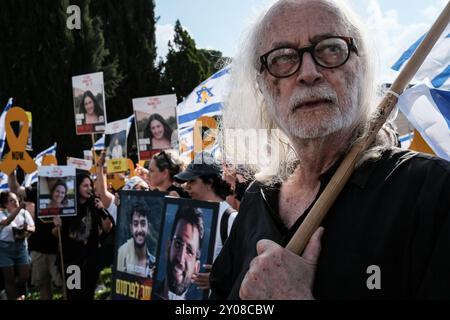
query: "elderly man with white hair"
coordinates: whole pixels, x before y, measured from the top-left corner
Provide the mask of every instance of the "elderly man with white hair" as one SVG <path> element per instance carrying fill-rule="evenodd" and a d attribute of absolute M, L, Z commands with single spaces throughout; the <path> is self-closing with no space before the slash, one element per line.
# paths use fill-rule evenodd
<path fill-rule="evenodd" d="M 340 2 L 328 0 L 280 0 L 271 7 L 255 25 L 233 64 L 234 87 L 224 117 L 225 127 L 280 129 L 275 142 L 280 152 L 280 161 L 261 169 L 255 182 L 247 190 L 229 238 L 214 264 L 211 275 L 212 299 L 329 299 L 450 298 L 450 196 L 450 164 L 444 160 L 396 148 L 396 139 L 388 125 L 384 127 L 373 146 L 366 153 L 319 228 L 313 235 L 301 257 L 283 248 L 301 224 L 354 142 L 364 133 L 375 106 L 373 102 L 372 52 L 356 16 Z"/>

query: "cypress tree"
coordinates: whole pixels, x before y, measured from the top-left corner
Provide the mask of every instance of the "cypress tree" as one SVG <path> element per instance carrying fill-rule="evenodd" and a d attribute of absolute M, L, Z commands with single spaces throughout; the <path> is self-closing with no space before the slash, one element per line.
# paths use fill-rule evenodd
<path fill-rule="evenodd" d="M 154 95 L 160 93 L 159 86 L 159 73 L 155 65 L 156 54 L 155 39 L 155 31 L 154 0 L 135 0 L 131 1 L 115 0 L 94 0 L 91 5 L 92 14 L 103 20 L 105 43 L 111 54 L 107 60 L 117 56 L 119 63 L 119 69 L 124 78 L 117 90 L 117 95 L 113 98 L 109 99 L 108 103 L 116 107 L 111 115 L 114 120 L 124 118 L 132 114 L 132 99 L 134 98 Z"/>
<path fill-rule="evenodd" d="M 207 73 L 203 66 L 205 63 L 204 57 L 198 51 L 194 40 L 187 31 L 183 29 L 179 20 L 177 20 L 174 28 L 175 34 L 173 42 L 169 42 L 169 48 L 164 67 L 164 79 L 169 85 L 169 86 L 174 88 L 180 102 L 184 96 L 185 97 L 201 82 L 206 79 Z"/>

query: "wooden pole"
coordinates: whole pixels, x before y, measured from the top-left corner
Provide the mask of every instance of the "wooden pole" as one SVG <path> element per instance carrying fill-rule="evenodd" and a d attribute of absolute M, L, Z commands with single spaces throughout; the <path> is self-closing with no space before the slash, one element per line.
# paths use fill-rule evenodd
<path fill-rule="evenodd" d="M 94 167 L 96 167 L 97 163 L 96 159 L 97 157 L 96 158 L 95 145 L 95 138 L 93 132 L 91 135 L 92 146 L 93 162 Z"/>
<path fill-rule="evenodd" d="M 62 283 L 63 292 L 63 296 L 64 300 L 67 300 L 67 294 L 66 285 L 65 272 L 63 254 L 63 250 L 61 234 L 61 227 L 59 226 L 57 227 L 59 246 L 60 256 L 61 270 L 63 285 Z"/>
<path fill-rule="evenodd" d="M 447 26 L 450 20 L 450 2 L 449 2 L 429 31 L 424 39 L 392 85 L 390 89 L 378 107 L 376 117 L 370 122 L 368 132 L 356 143 L 355 143 L 322 193 L 307 216 L 286 247 L 291 251 L 298 254 L 302 253 L 312 235 L 320 225 L 326 214 L 331 207 L 353 172 L 356 164 L 365 150 L 373 143 L 378 132 L 386 121 L 392 110 L 397 103 L 398 97 L 409 83 L 418 70 L 429 53 Z"/>

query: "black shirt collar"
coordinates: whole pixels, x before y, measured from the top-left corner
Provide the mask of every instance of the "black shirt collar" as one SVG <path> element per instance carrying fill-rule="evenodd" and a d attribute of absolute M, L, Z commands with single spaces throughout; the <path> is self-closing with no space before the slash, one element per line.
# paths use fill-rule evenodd
<path fill-rule="evenodd" d="M 286 245 L 302 223 L 317 200 L 333 176 L 344 159 L 345 156 L 343 156 L 335 162 L 328 170 L 319 177 L 320 183 L 320 188 L 316 197 L 312 203 L 298 219 L 290 229 L 287 228 L 282 221 L 279 214 L 279 195 L 281 186 L 281 182 L 268 186 L 261 186 L 260 192 L 264 200 L 269 213 L 280 232 L 282 234 L 286 235 L 282 245 Z M 352 184 L 362 189 L 365 187 L 371 174 L 376 166 L 374 160 L 368 160 L 356 169 L 350 178 L 348 183 Z"/>

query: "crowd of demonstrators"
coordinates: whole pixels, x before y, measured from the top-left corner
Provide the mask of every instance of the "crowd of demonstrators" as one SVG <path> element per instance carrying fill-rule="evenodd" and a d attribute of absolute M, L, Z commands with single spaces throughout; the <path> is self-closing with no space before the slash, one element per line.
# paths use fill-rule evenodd
<path fill-rule="evenodd" d="M 2 210 L 0 214 L 0 243 L 2 247 L 0 251 L 0 265 L 8 299 L 14 299 L 25 294 L 25 282 L 30 279 L 32 284 L 39 292 L 39 299 L 44 300 L 52 299 L 55 288 L 59 290 L 66 286 L 67 300 L 93 299 L 100 271 L 105 267 L 111 267 L 113 263 L 115 243 L 115 228 L 120 200 L 117 193 L 113 193 L 108 189 L 106 171 L 103 152 L 96 166 L 95 183 L 88 172 L 78 173 L 76 177 L 77 215 L 72 217 L 38 218 L 34 216 L 35 206 L 38 201 L 36 184 L 29 188 L 21 187 L 14 173 L 9 176 L 9 189 L 13 192 L 4 192 L 0 194 Z M 237 212 L 225 200 L 228 196 L 232 195 L 240 181 L 237 174 L 234 175 L 234 190 L 222 177 L 223 170 L 217 162 L 196 164 L 192 163 L 187 167 L 173 151 L 161 151 L 153 156 L 147 169 L 137 167 L 140 174 L 127 179 L 122 190 L 146 191 L 158 190 L 172 196 L 220 203 L 219 218 L 214 250 L 214 259 L 217 257 L 229 233 Z M 67 206 L 67 184 L 56 179 L 50 187 L 51 201 L 49 207 L 58 208 Z M 63 281 L 68 275 L 68 266 L 78 266 L 81 273 L 81 288 L 69 288 Z M 200 289 L 209 289 L 209 275 L 210 265 L 205 265 L 205 273 L 194 272 L 192 279 Z M 24 227 L 29 234 L 22 240 L 17 239 L 19 232 L 12 234 L 12 230 L 17 230 Z M 27 201 L 19 205 L 16 194 Z M 59 236 L 61 241 L 62 254 L 58 247 Z"/>
<path fill-rule="evenodd" d="M 30 260 L 28 250 L 27 237 L 35 231 L 35 226 L 32 216 L 25 208 L 26 206 L 24 202 L 19 203 L 19 197 L 14 193 L 9 191 L 0 193 L 0 268 L 4 281 L 7 298 L 10 300 L 23 299 L 25 292 L 25 284 L 29 277 L 30 267 Z"/>
<path fill-rule="evenodd" d="M 184 183 L 184 187 L 190 198 L 195 200 L 216 202 L 220 203 L 213 258 L 213 262 L 220 252 L 226 239 L 230 233 L 231 227 L 237 215 L 237 211 L 232 208 L 229 203 L 225 202 L 226 197 L 232 194 L 232 190 L 230 184 L 223 179 L 222 174 L 222 168 L 212 156 L 206 153 L 201 153 L 196 156 L 196 160 L 187 166 L 186 170 L 174 176 L 175 180 L 181 183 Z M 204 289 L 209 289 L 209 271 L 212 265 L 206 264 L 204 267 L 206 272 L 198 273 L 194 274 L 192 278 L 199 288 Z"/>

